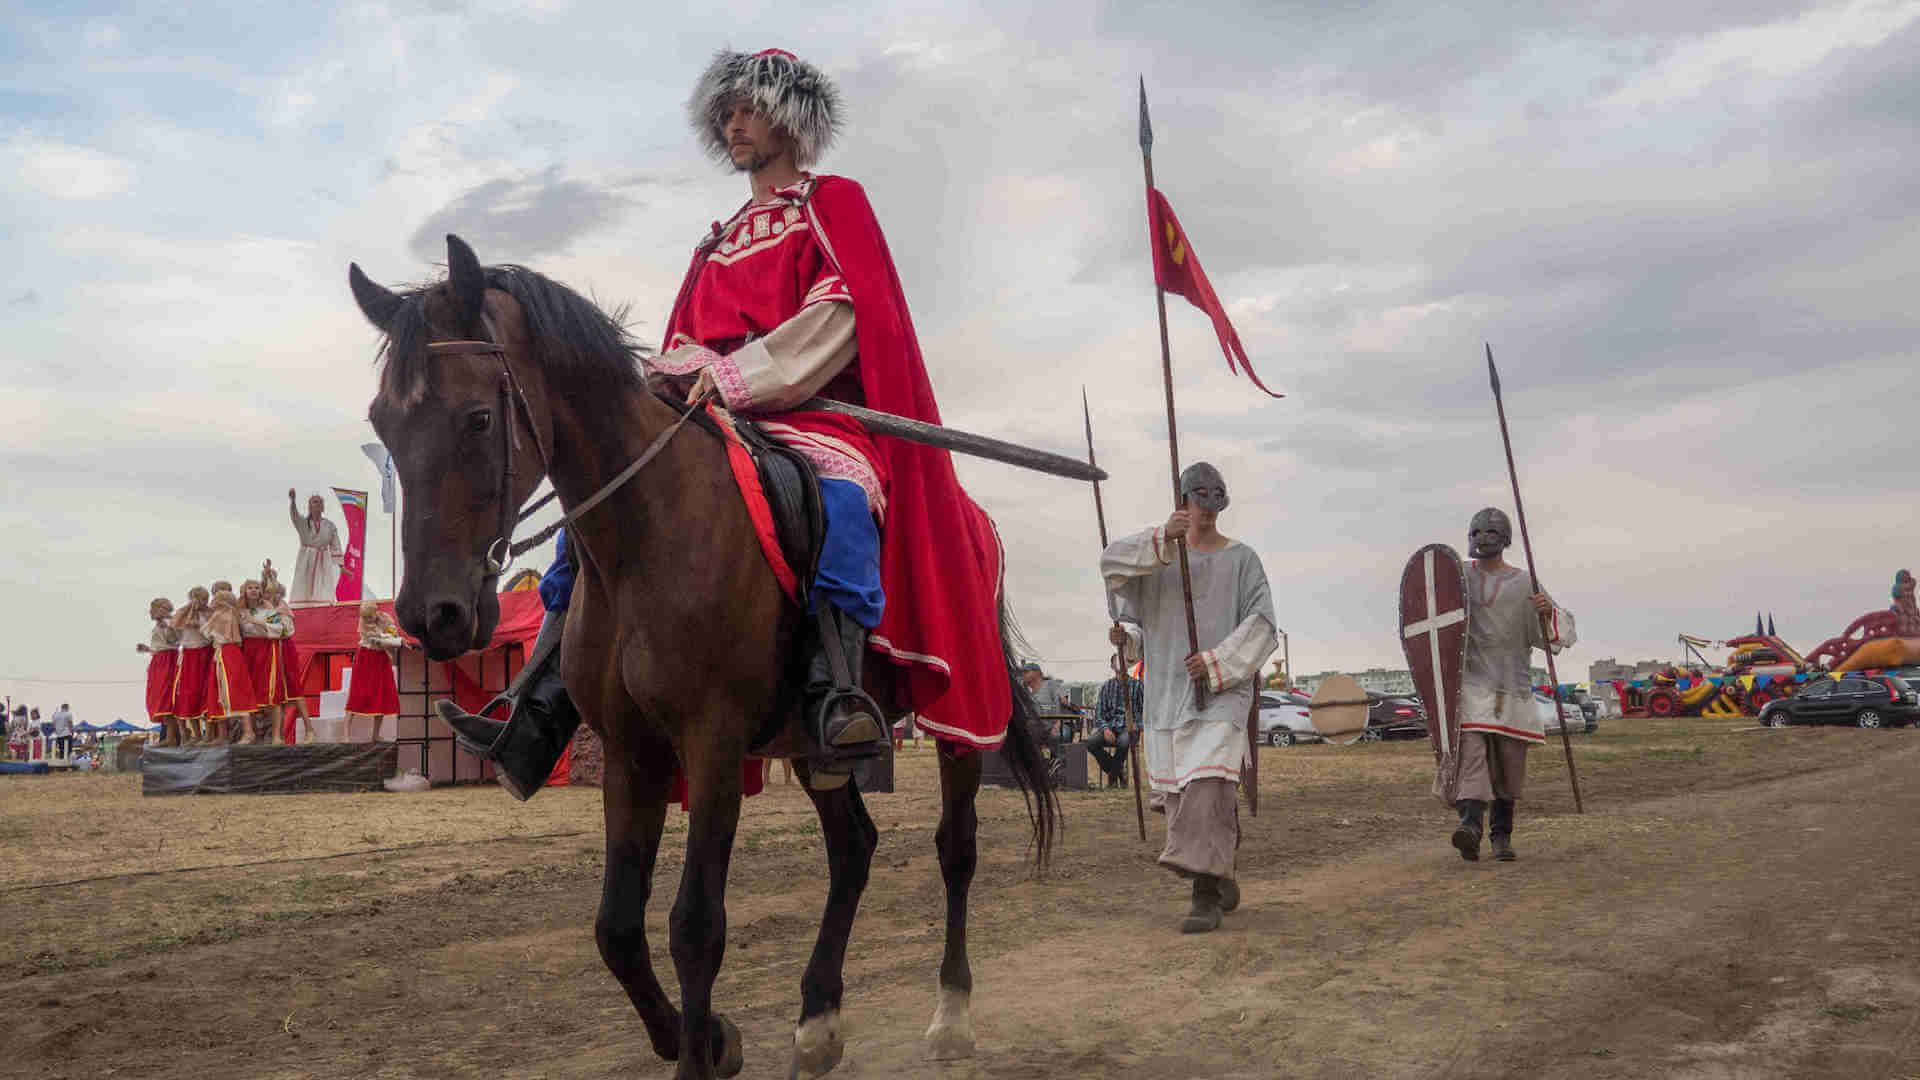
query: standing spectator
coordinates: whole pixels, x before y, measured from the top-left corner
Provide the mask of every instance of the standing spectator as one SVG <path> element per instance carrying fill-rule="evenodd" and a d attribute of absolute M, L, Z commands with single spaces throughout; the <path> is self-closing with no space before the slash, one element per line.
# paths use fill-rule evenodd
<path fill-rule="evenodd" d="M 1110 663 L 1116 674 L 1102 686 L 1097 703 L 1094 725 L 1087 738 L 1089 751 L 1105 775 L 1108 786 L 1124 786 L 1126 782 L 1126 765 L 1130 748 L 1134 745 L 1137 731 L 1137 719 L 1142 699 L 1142 685 L 1140 680 L 1126 676 L 1120 658 L 1117 654 Z"/>
<path fill-rule="evenodd" d="M 54 725 L 51 720 L 43 720 L 39 708 L 33 707 L 30 714 L 32 730 L 38 733 L 42 741 L 40 753 L 43 758 L 51 756 L 53 743 Z"/>
<path fill-rule="evenodd" d="M 73 718 L 69 704 L 64 702 L 52 713 L 52 733 L 55 746 L 54 756 L 64 759 L 71 757 L 73 739 Z"/>
<path fill-rule="evenodd" d="M 14 708 L 8 719 L 7 733 L 10 755 L 15 760 L 27 761 L 30 738 L 29 719 L 26 706 L 22 705 Z"/>

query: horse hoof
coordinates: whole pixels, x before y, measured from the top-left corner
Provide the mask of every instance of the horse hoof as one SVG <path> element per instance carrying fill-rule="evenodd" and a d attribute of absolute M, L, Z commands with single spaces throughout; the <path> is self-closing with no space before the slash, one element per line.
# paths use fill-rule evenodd
<path fill-rule="evenodd" d="M 972 1057 L 975 1046 L 970 1014 L 970 995 L 965 991 L 942 987 L 939 992 L 935 1015 L 925 1035 L 927 1058 L 934 1061 L 957 1060 Z"/>
<path fill-rule="evenodd" d="M 802 1021 L 795 1030 L 791 1077 L 806 1078 L 823 1076 L 832 1071 L 841 1060 L 844 1050 L 839 1013 L 835 1009 Z"/>
<path fill-rule="evenodd" d="M 716 1074 L 723 1078 L 736 1076 L 743 1070 L 743 1040 L 739 1030 L 735 1024 L 723 1016 L 717 1014 L 712 1018 L 713 1060 Z"/>

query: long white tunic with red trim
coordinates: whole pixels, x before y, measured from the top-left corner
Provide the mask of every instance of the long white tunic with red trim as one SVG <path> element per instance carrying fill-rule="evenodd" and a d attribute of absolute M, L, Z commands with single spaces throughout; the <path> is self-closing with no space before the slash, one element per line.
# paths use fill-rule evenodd
<path fill-rule="evenodd" d="M 1469 619 L 1462 689 L 1460 730 L 1479 731 L 1535 743 L 1545 743 L 1544 722 L 1532 694 L 1531 657 L 1534 648 L 1551 648 L 1556 654 L 1575 642 L 1573 615 L 1556 604 L 1550 617 L 1551 641 L 1542 636 L 1541 619 L 1532 606 L 1529 573 L 1518 567 L 1508 566 L 1493 572 L 1482 570 L 1477 562 L 1468 562 L 1465 575 L 1469 594 Z"/>
<path fill-rule="evenodd" d="M 1269 584 L 1256 551 L 1233 539 L 1218 551 L 1189 550 L 1195 628 L 1212 693 L 1204 709 L 1198 706 L 1185 662 L 1190 650 L 1186 629 L 1184 596 L 1176 549 L 1166 537 L 1162 526 L 1113 541 L 1103 554 L 1101 568 L 1115 616 L 1129 632 L 1129 657 L 1145 659 L 1143 743 L 1148 777 L 1155 791 L 1181 792 L 1194 780 L 1211 779 L 1238 782 L 1249 752 L 1246 726 L 1262 665 L 1279 643 Z"/>

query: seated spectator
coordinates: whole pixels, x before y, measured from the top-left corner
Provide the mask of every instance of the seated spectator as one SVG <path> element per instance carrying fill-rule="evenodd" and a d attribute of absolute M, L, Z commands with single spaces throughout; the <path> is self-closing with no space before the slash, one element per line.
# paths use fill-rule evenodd
<path fill-rule="evenodd" d="M 1115 655 L 1110 665 L 1115 673 L 1101 688 L 1092 729 L 1088 733 L 1087 744 L 1089 752 L 1101 769 L 1107 786 L 1125 786 L 1127 755 L 1137 736 L 1137 718 L 1142 699 L 1142 682 L 1125 675 L 1119 657 Z M 1129 714 L 1136 718 L 1136 723 L 1129 723 Z"/>
<path fill-rule="evenodd" d="M 1034 701 L 1040 720 L 1035 732 L 1056 757 L 1062 753 L 1065 743 L 1059 714 L 1071 711 L 1071 707 L 1064 703 L 1065 688 L 1059 681 L 1045 677 L 1041 664 L 1030 661 L 1021 666 L 1021 681 Z"/>

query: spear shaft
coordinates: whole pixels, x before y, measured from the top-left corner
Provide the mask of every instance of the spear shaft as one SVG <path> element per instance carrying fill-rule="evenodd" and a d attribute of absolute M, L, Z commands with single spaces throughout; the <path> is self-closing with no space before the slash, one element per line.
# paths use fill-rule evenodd
<path fill-rule="evenodd" d="M 1164 292 L 1156 269 L 1155 288 L 1170 457 L 1171 478 L 1176 511 L 1184 506 L 1180 488 L 1180 469 L 1170 349 Z M 1189 655 L 1199 654 L 1188 551 L 1184 538 L 1173 540 L 1180 567 Z M 1153 139 L 1142 75 L 1140 82 L 1140 141 L 1147 194 L 1150 206 L 1155 188 L 1151 151 Z M 1209 695 L 1205 680 L 1196 678 L 1192 681 L 1196 708 L 1205 709 Z M 1153 214 L 1149 212 L 1150 251 L 1163 241 L 1152 231 Z"/>
<path fill-rule="evenodd" d="M 1496 406 L 1510 480 L 1533 594 L 1540 594 L 1541 590 L 1527 527 L 1498 373 L 1491 353 L 1490 344 L 1485 344 L 1486 354 L 1492 391 Z M 1553 650 L 1550 646 L 1545 651 L 1555 716 L 1558 721 L 1577 813 L 1584 813 L 1582 796 L 1568 733 L 1568 723 L 1559 711 L 1558 682 Z M 1550 629 L 1545 615 L 1540 615 L 1542 642 L 1551 642 Z"/>
<path fill-rule="evenodd" d="M 1131 737 L 1129 753 L 1136 807 L 1136 816 L 1139 839 L 1144 842 L 1146 837 L 1140 767 L 1141 763 L 1139 741 L 1142 727 L 1137 722 L 1136 704 L 1125 660 L 1125 646 L 1116 646 L 1115 666 L 1123 700 L 1125 717 Z M 1092 483 L 1101 543 L 1103 553 L 1109 542 L 1099 482 L 1096 478 Z M 1089 466 L 1098 471 L 1085 386 L 1083 385 L 1083 409 Z M 1122 626 L 1116 616 L 1113 621 L 1113 627 L 1118 630 Z"/>

